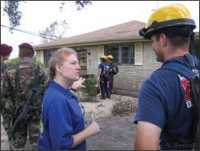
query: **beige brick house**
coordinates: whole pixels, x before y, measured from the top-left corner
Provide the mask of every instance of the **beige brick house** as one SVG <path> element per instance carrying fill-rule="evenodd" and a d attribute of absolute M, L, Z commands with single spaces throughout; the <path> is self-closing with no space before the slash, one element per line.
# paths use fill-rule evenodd
<path fill-rule="evenodd" d="M 155 56 L 153 51 L 151 47 L 150 41 L 142 39 L 138 34 L 139 29 L 140 29 L 146 25 L 142 22 L 133 20 L 129 22 L 113 26 L 95 31 L 71 37 L 67 38 L 64 38 L 35 46 L 37 60 L 41 61 L 41 62 L 46 64 L 53 53 L 59 48 L 64 47 L 68 47 L 75 48 L 78 52 L 80 63 L 82 70 L 82 74 L 92 74 L 96 75 L 97 73 L 98 64 L 100 63 L 99 57 L 104 54 L 108 53 L 108 52 L 113 54 L 115 63 L 118 63 L 119 69 L 119 73 L 115 76 L 114 85 L 114 92 L 118 94 L 136 96 L 142 81 L 154 70 L 160 66 L 160 63 L 156 62 Z"/>

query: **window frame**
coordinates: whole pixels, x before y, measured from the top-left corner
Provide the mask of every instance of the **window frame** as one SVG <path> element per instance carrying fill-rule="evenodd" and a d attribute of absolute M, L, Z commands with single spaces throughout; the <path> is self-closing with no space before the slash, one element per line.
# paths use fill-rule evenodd
<path fill-rule="evenodd" d="M 104 45 L 104 53 L 105 55 L 110 54 L 112 54 L 114 58 L 114 61 L 116 63 L 120 65 L 135 65 L 135 44 L 133 43 L 121 43 L 117 44 L 110 44 Z M 129 50 L 128 51 L 129 55 L 128 53 L 128 59 L 130 63 L 127 63 L 123 61 L 123 47 L 128 47 Z M 118 55 L 114 55 L 113 51 L 109 49 L 112 49 L 112 47 L 117 47 L 117 50 L 115 50 L 117 54 Z M 132 59 L 130 55 L 130 54 L 131 52 L 132 51 Z M 116 56 L 117 58 L 116 60 L 115 58 Z M 132 50 L 131 49 L 132 46 Z M 132 60 L 134 61 L 131 61 Z"/>

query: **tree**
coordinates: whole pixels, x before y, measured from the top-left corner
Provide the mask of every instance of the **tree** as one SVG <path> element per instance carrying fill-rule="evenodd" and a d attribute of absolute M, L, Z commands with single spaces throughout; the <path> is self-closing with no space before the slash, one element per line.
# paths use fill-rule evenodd
<path fill-rule="evenodd" d="M 20 3 L 24 2 L 26 1 L 12 0 L 7 0 L 9 1 L 5 1 L 5 5 L 3 10 L 5 11 L 9 18 L 10 26 L 10 31 L 12 31 L 12 29 L 21 24 L 20 23 L 22 17 L 22 13 L 19 9 Z M 89 0 L 75 0 L 75 4 L 77 5 L 77 10 L 81 10 L 81 8 L 83 8 L 88 4 L 90 3 L 91 5 L 91 1 Z M 60 11 L 61 9 L 62 11 L 62 9 L 65 4 L 66 3 L 61 1 Z"/>
<path fill-rule="evenodd" d="M 10 24 L 10 30 L 11 32 L 13 28 L 19 25 L 20 25 L 21 15 L 22 17 L 22 13 L 23 12 L 19 11 L 19 1 L 12 0 L 14 1 L 5 1 L 5 5 L 4 10 L 7 14 L 9 18 Z"/>
<path fill-rule="evenodd" d="M 48 42 L 54 39 L 58 39 L 63 37 L 66 32 L 67 28 L 68 29 L 66 20 L 59 21 L 57 20 L 53 22 L 47 27 L 46 28 L 46 29 L 42 31 L 39 31 L 40 36 L 44 38 L 42 41 L 44 44 L 44 42 Z M 77 10 L 80 10 L 85 7 L 85 5 L 89 4 L 90 3 L 91 5 L 91 2 L 87 0 L 81 1 L 78 0 L 76 1 L 75 2 L 77 6 Z M 59 9 L 61 13 L 62 12 L 66 3 L 67 2 L 62 2 L 61 1 Z"/>
<path fill-rule="evenodd" d="M 46 39 L 43 39 L 43 42 L 49 42 L 51 38 L 52 39 L 53 37 L 53 39 L 57 39 L 62 38 L 64 34 L 65 34 L 67 29 L 67 25 L 66 20 L 64 20 L 60 22 L 56 21 L 55 21 L 48 26 L 50 27 L 46 27 L 46 29 L 42 31 L 39 32 L 40 36 L 46 38 Z M 48 37 L 49 39 L 47 39 Z"/>
<path fill-rule="evenodd" d="M 91 1 L 89 0 L 76 0 L 75 3 L 76 3 L 78 7 L 77 6 L 77 10 L 81 10 L 83 8 L 88 4 L 91 4 Z"/>

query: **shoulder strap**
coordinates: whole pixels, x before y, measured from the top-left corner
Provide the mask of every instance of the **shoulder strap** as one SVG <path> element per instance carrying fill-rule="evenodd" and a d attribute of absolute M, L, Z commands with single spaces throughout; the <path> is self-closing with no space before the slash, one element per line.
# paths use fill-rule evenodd
<path fill-rule="evenodd" d="M 192 98 L 193 104 L 193 115 L 194 117 L 192 122 L 191 137 L 193 142 L 194 140 L 195 147 L 198 146 L 199 148 L 200 144 L 200 139 L 198 138 L 200 135 L 200 129 L 198 129 L 199 126 L 197 125 L 200 125 L 200 123 L 198 124 L 196 123 L 200 122 L 200 115 L 198 115 L 200 112 L 200 106 L 199 108 L 200 99 L 199 101 L 200 96 L 200 92 L 199 94 L 200 88 L 199 74 L 199 70 L 197 67 L 196 61 L 194 60 L 190 57 L 187 58 L 190 66 L 187 66 L 183 64 L 180 62 L 168 62 L 161 67 L 164 69 L 166 69 L 177 73 L 183 76 L 189 80 L 190 80 L 191 84 L 191 86 L 192 94 L 193 100 Z M 192 70 L 188 70 L 188 68 L 190 69 Z M 196 83 L 194 84 L 192 84 L 192 83 Z M 176 142 L 175 138 L 174 139 Z M 191 80 L 192 79 L 194 80 Z"/>
<path fill-rule="evenodd" d="M 188 67 L 187 67 L 184 65 L 180 63 L 174 62 L 169 62 L 165 64 L 161 67 L 164 69 L 166 69 L 177 73 L 187 78 L 188 79 L 192 78 L 194 75 L 194 74 L 191 69 L 191 72 L 185 72 L 188 71 Z"/>

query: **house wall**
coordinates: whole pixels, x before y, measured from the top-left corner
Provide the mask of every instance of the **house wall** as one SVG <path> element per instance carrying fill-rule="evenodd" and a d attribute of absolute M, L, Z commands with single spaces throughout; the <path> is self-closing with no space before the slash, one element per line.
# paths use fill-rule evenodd
<path fill-rule="evenodd" d="M 160 63 L 157 62 L 156 59 L 155 55 L 153 51 L 149 42 L 144 42 L 146 43 L 135 43 L 135 65 L 118 65 L 119 69 L 119 73 L 115 76 L 114 81 L 114 87 L 113 92 L 118 94 L 132 96 L 136 96 L 138 95 L 138 91 L 141 85 L 143 80 L 149 76 L 152 72 L 160 66 Z M 86 47 L 87 51 L 87 74 L 97 74 L 97 71 L 100 60 L 99 61 L 100 56 L 104 55 L 104 46 L 93 46 L 91 47 Z"/>
<path fill-rule="evenodd" d="M 44 64 L 44 52 L 42 51 L 37 51 L 36 54 L 36 60 Z"/>
<path fill-rule="evenodd" d="M 100 62 L 100 58 L 99 60 L 100 56 L 102 56 L 104 53 L 104 46 L 92 46 L 94 47 L 89 47 L 85 48 L 87 49 L 87 74 L 95 74 L 96 76 L 97 72 L 98 66 Z"/>
<path fill-rule="evenodd" d="M 138 95 L 138 91 L 143 81 L 151 74 L 153 70 L 157 69 L 160 65 L 161 64 L 156 61 L 155 55 L 151 47 L 151 44 L 149 43 L 143 43 L 142 46 L 142 52 L 143 60 L 142 58 L 143 65 L 123 65 L 119 66 L 119 73 L 115 76 L 114 83 L 114 93 L 120 94 L 123 95 L 136 96 Z"/>

